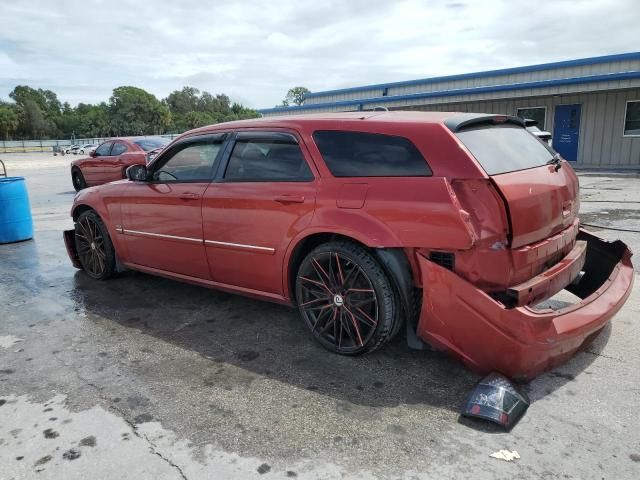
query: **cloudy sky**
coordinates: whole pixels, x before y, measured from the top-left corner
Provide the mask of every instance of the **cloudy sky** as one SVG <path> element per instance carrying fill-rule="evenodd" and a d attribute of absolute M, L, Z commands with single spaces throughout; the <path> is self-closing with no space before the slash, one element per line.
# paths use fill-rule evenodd
<path fill-rule="evenodd" d="M 254 108 L 270 107 L 281 101 L 289 87 L 303 85 L 314 91 L 381 82 L 403 80 L 640 50 L 640 0 L 576 0 L 547 2 L 510 0 L 404 0 L 293 0 L 271 1 L 241 0 L 210 1 L 174 0 L 0 0 L 0 99 L 6 100 L 15 85 L 22 84 L 54 90 L 62 100 L 75 103 L 107 100 L 113 88 L 124 84 L 141 87 L 161 97 L 187 84 L 214 93 L 225 93 L 235 100 Z"/>

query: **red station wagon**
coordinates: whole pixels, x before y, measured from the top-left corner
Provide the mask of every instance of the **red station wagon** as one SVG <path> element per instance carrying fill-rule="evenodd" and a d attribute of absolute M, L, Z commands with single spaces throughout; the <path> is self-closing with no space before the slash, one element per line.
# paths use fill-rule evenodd
<path fill-rule="evenodd" d="M 89 158 L 79 159 L 71 162 L 71 175 L 73 186 L 77 192 L 89 186 L 94 186 L 126 178 L 125 172 L 129 166 L 137 164 L 144 165 L 147 160 L 147 156 L 158 151 L 168 144 L 170 140 L 160 137 L 136 137 L 132 138 L 117 138 L 111 139 L 101 144 L 93 151 L 89 153 Z"/>
<path fill-rule="evenodd" d="M 624 304 L 632 288 L 633 270 L 626 244 L 601 239 L 579 227 L 579 181 L 568 163 L 528 132 L 518 117 L 478 114 L 406 112 L 362 112 L 269 118 L 227 123 L 192 130 L 178 138 L 147 166 L 138 164 L 127 170 L 128 179 L 85 190 L 76 195 L 72 210 L 75 229 L 63 233 L 72 263 L 95 279 L 106 279 L 122 267 L 295 306 L 315 339 L 327 349 L 344 355 L 371 352 L 388 342 L 404 325 L 409 343 L 445 349 L 478 373 L 497 371 L 517 380 L 527 380 L 564 361 L 591 339 Z M 564 289 L 574 294 L 575 302 L 553 309 L 540 303 Z"/>

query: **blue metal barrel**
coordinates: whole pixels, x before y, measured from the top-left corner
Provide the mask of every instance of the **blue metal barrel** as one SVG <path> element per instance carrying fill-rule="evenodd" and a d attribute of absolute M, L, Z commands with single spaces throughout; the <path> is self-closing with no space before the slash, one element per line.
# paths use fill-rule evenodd
<path fill-rule="evenodd" d="M 6 178 L 0 178 L 0 244 L 21 241 L 33 238 L 33 227 L 28 194 L 24 177 L 8 177 Z"/>

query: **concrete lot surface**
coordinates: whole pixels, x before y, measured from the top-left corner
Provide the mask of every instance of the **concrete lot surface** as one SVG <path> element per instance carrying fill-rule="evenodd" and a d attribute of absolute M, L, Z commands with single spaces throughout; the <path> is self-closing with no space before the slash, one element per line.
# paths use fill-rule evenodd
<path fill-rule="evenodd" d="M 478 377 L 441 353 L 408 350 L 402 336 L 381 351 L 357 359 L 332 355 L 314 343 L 292 309 L 131 272 L 105 282 L 94 281 L 70 265 L 60 232 L 73 225 L 68 213 L 73 197 L 69 171 L 70 157 L 54 157 L 49 154 L 3 155 L 10 174 L 27 177 L 35 225 L 35 240 L 0 246 L 0 479 L 249 479 L 253 478 L 352 479 L 503 478 L 640 479 L 640 288 L 636 288 L 627 304 L 586 351 L 525 387 L 533 402 L 523 419 L 509 432 L 458 417 L 460 408 Z M 581 175 L 583 221 L 628 230 L 640 230 L 640 179 L 632 176 Z M 622 239 L 640 252 L 640 233 L 603 231 L 603 236 Z M 488 456 L 501 449 L 516 450 L 521 458 L 508 462 Z"/>

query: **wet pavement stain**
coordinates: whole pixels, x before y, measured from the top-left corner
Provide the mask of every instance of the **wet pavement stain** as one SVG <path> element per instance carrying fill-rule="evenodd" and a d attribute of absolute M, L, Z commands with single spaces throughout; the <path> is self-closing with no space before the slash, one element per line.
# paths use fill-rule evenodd
<path fill-rule="evenodd" d="M 81 451 L 75 448 L 71 448 L 63 453 L 63 458 L 70 461 L 75 460 L 81 456 Z"/>
<path fill-rule="evenodd" d="M 42 457 L 35 462 L 34 465 L 35 466 L 40 466 L 45 464 L 52 460 L 53 457 L 50 455 L 45 455 L 47 456 Z"/>
<path fill-rule="evenodd" d="M 91 447 L 95 447 L 97 443 L 96 438 L 95 436 L 89 436 L 80 440 L 79 445 L 79 446 L 84 447 L 82 446 Z"/>
<path fill-rule="evenodd" d="M 43 431 L 43 433 L 44 437 L 48 439 L 53 439 L 58 437 L 59 435 L 59 433 L 58 432 L 50 428 Z"/>
<path fill-rule="evenodd" d="M 265 474 L 271 471 L 271 466 L 265 463 L 263 463 L 257 468 L 257 472 L 261 474 Z"/>

